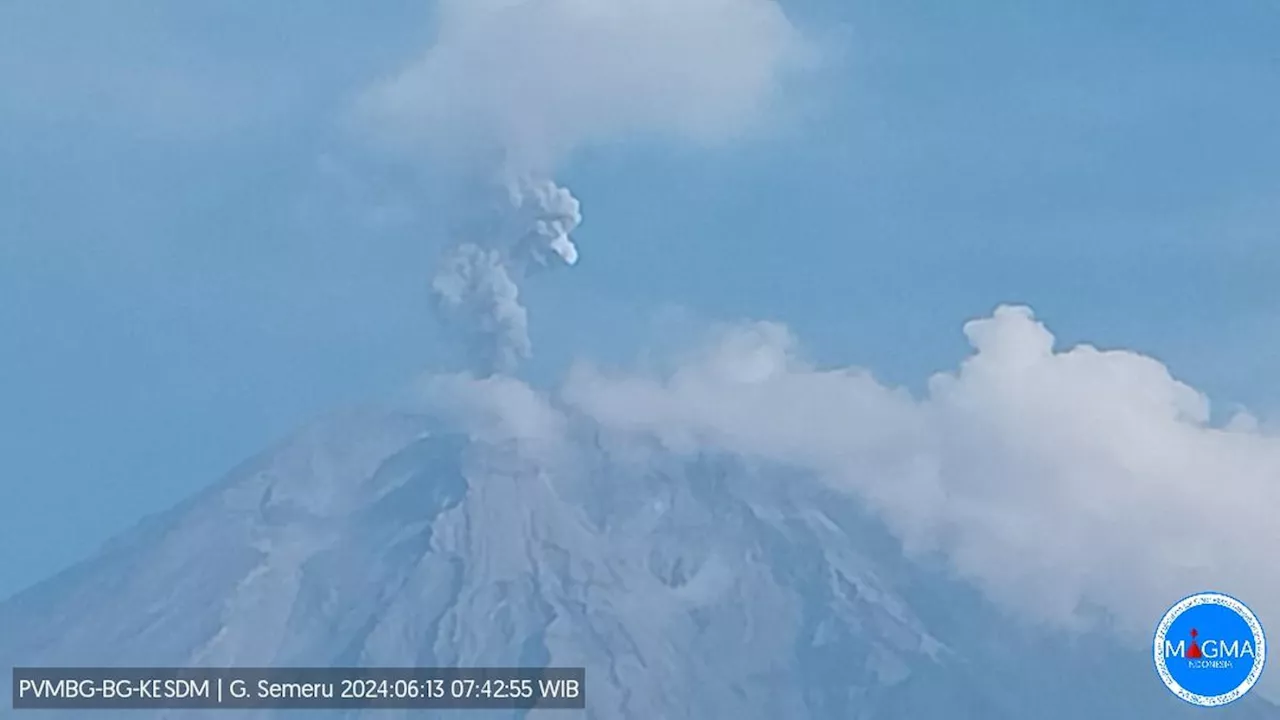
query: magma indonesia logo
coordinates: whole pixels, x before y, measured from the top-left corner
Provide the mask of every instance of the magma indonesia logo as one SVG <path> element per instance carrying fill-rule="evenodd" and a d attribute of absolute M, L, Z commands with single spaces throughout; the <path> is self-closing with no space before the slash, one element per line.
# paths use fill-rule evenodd
<path fill-rule="evenodd" d="M 1265 664 L 1266 642 L 1262 626 L 1255 615 L 1239 600 L 1220 593 L 1201 593 L 1184 599 L 1168 610 L 1159 624 L 1154 639 L 1154 656 L 1156 668 L 1165 685 L 1177 696 L 1191 704 L 1208 707 L 1225 705 L 1239 699 L 1257 683 Z"/>

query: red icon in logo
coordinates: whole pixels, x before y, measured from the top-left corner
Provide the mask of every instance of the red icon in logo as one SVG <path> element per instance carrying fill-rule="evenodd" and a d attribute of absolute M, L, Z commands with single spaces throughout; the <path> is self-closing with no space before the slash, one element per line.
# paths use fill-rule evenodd
<path fill-rule="evenodd" d="M 1186 659 L 1199 659 L 1203 657 L 1201 649 L 1195 639 L 1198 635 L 1198 631 L 1194 628 L 1190 632 L 1192 639 L 1192 641 L 1185 655 Z"/>

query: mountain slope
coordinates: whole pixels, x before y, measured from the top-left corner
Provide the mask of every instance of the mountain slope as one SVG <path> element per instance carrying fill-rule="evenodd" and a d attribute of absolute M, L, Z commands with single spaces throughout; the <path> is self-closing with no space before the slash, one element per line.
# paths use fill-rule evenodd
<path fill-rule="evenodd" d="M 1070 639 L 1018 624 L 942 573 L 906 562 L 897 544 L 851 502 L 780 468 L 749 467 L 724 457 L 680 457 L 655 449 L 613 448 L 587 424 L 574 429 L 572 452 L 476 434 L 457 423 L 425 415 L 365 413 L 319 425 L 238 469 L 211 489 L 117 539 L 94 558 L 0 605 L 0 662 L 10 665 L 271 666 L 383 665 L 388 666 L 566 665 L 587 667 L 588 718 L 962 718 L 1194 718 L 1198 712 L 1163 690 L 1143 650 L 1121 649 L 1102 636 Z M 1280 717 L 1276 709 L 1251 696 L 1218 714 L 1239 719 Z"/>

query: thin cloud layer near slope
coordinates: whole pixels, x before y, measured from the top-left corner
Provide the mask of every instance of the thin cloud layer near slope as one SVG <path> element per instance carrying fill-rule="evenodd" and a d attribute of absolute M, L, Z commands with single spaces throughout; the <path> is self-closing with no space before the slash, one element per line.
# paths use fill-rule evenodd
<path fill-rule="evenodd" d="M 760 323 L 727 331 L 700 356 L 667 377 L 609 377 L 585 366 L 575 370 L 563 394 L 569 404 L 619 432 L 655 437 L 676 451 L 712 448 L 808 468 L 837 487 L 859 495 L 880 512 L 913 552 L 939 552 L 992 596 L 1031 617 L 1070 626 L 1089 621 L 1093 611 L 1103 609 L 1136 638 L 1147 637 L 1163 609 L 1187 594 L 1207 589 L 1227 590 L 1250 603 L 1263 619 L 1280 617 L 1280 574 L 1271 569 L 1271 557 L 1280 544 L 1280 438 L 1259 433 L 1247 417 L 1224 428 L 1210 426 L 1207 399 L 1173 377 L 1160 362 L 1130 351 L 1102 351 L 1086 345 L 1055 352 L 1053 335 L 1023 307 L 1001 307 L 992 317 L 967 323 L 965 331 L 975 351 L 955 372 L 934 376 L 923 399 L 884 386 L 861 370 L 817 370 L 800 360 L 785 327 Z"/>

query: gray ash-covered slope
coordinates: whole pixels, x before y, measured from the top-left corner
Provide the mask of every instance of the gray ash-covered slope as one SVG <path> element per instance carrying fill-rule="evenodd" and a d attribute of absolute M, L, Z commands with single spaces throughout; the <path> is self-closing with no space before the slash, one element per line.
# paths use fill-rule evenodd
<path fill-rule="evenodd" d="M 0 605 L 0 665 L 221 666 L 586 666 L 588 717 L 654 719 L 898 718 L 963 720 L 1200 717 L 1162 688 L 1145 653 L 1113 646 L 1103 637 L 1069 639 L 1020 625 L 940 573 L 915 567 L 853 502 L 777 469 L 750 468 L 723 458 L 646 453 L 643 459 L 609 452 L 587 427 L 571 454 L 532 452 L 516 443 L 480 441 L 425 417 L 369 414 L 320 425 L 238 470 L 208 491 L 116 540 L 89 561 Z M 1223 718 L 1276 718 L 1277 709 L 1252 696 L 1216 713 Z M 384 710 L 369 717 L 407 716 Z"/>

